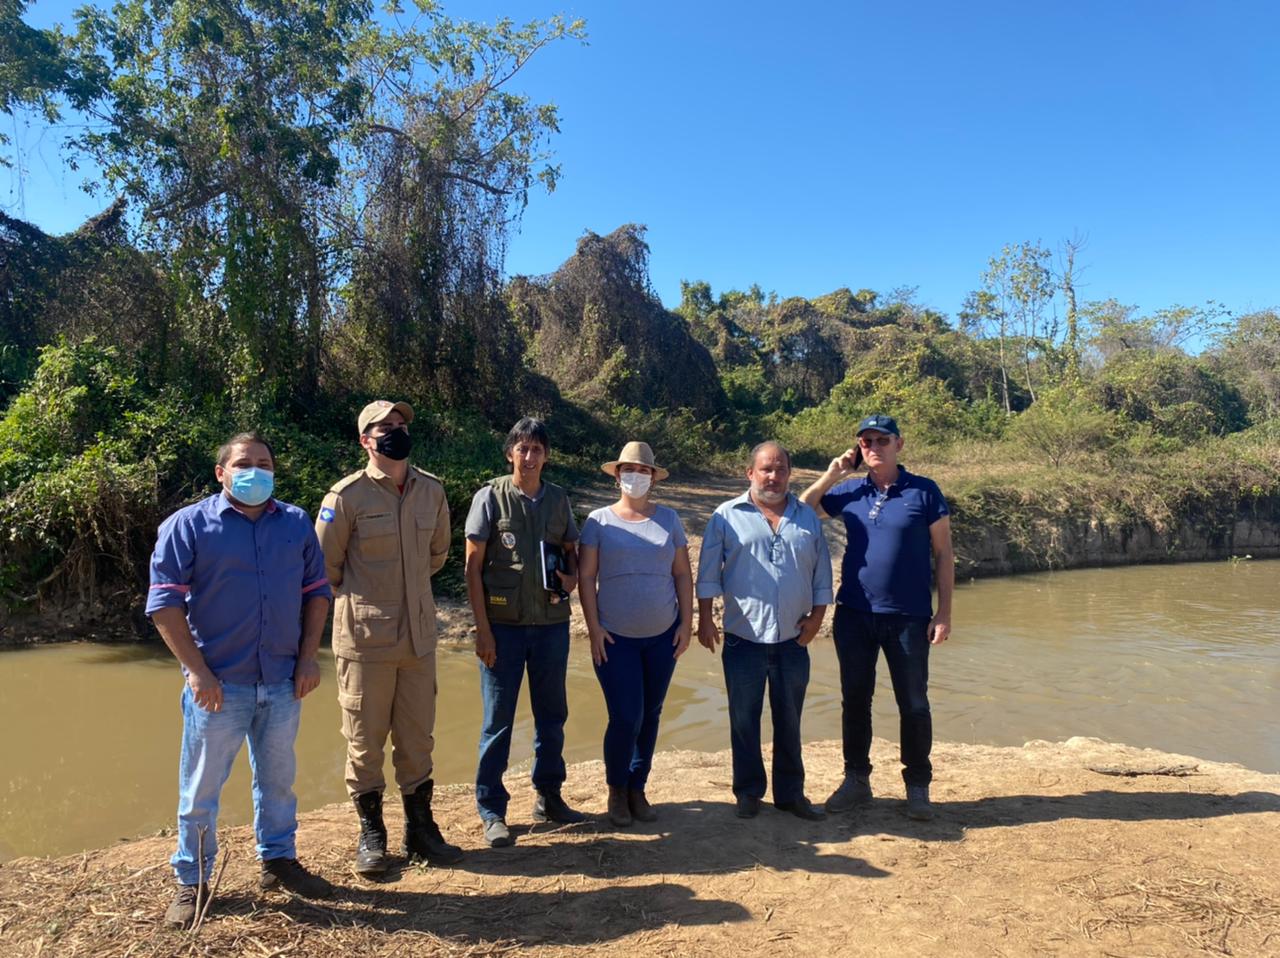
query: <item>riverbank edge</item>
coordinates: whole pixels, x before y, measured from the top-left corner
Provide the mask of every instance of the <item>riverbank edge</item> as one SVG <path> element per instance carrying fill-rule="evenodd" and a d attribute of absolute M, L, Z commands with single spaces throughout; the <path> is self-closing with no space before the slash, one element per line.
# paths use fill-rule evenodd
<path fill-rule="evenodd" d="M 957 582 L 1037 572 L 1121 566 L 1213 561 L 1242 561 L 1280 558 L 1280 493 L 1260 495 L 1215 495 L 1207 502 L 1185 497 L 1167 504 L 1165 517 L 1156 522 L 1131 509 L 1117 509 L 1114 503 L 1062 496 L 1026 498 L 1011 490 L 960 491 L 951 500 Z M 0 650 L 73 641 L 123 643 L 154 640 L 155 635 L 136 595 L 118 594 L 116 603 L 75 601 L 23 615 L 12 614 L 0 624 Z M 736 489 L 741 479 L 721 476 L 721 483 L 707 482 L 712 508 L 730 488 Z M 836 563 L 843 548 L 843 532 L 838 523 L 826 523 Z M 589 486 L 572 490 L 583 499 L 578 510 L 600 497 L 601 488 Z M 807 485 L 818 473 L 796 469 L 796 483 Z M 466 605 L 462 600 L 439 599 L 440 608 Z M 698 542 L 694 524 L 690 531 L 691 545 Z"/>
<path fill-rule="evenodd" d="M 896 743 L 874 739 L 873 805 L 812 824 L 765 806 L 758 820 L 744 823 L 733 816 L 729 752 L 660 751 L 648 791 L 661 817 L 657 826 L 613 829 L 604 817 L 603 765 L 597 760 L 569 765 L 564 796 L 594 818 L 581 827 L 527 826 L 532 799 L 521 772 L 513 768 L 511 820 L 520 838 L 513 849 L 484 848 L 469 785 L 439 787 L 433 808 L 446 836 L 467 850 L 457 869 L 397 867 L 385 883 L 359 882 L 349 871 L 356 821 L 348 803 L 335 803 L 299 815 L 299 856 L 343 891 L 325 904 L 275 898 L 257 892 L 252 828 L 234 825 L 219 832 L 229 860 L 219 906 L 198 940 L 160 929 L 160 916 L 173 885 L 166 862 L 173 837 L 160 833 L 58 858 L 20 857 L 0 865 L 0 939 L 14 955 L 230 954 L 250 935 L 262 952 L 332 955 L 432 948 L 439 954 L 489 954 L 499 938 L 502 951 L 548 956 L 576 955 L 586 945 L 599 955 L 776 954 L 780 934 L 803 946 L 795 954 L 827 954 L 846 935 L 849 907 L 875 914 L 848 952 L 867 955 L 909 939 L 918 954 L 1025 953 L 1057 940 L 1075 954 L 1201 953 L 1209 943 L 1232 946 L 1212 953 L 1257 953 L 1280 934 L 1280 880 L 1267 865 L 1280 840 L 1280 776 L 1177 754 L 1078 737 L 1005 746 L 936 742 L 935 821 L 917 824 L 904 816 Z M 838 780 L 842 763 L 840 742 L 805 743 L 809 790 L 819 801 Z M 400 827 L 399 809 L 388 803 L 388 827 Z M 516 906 L 519 923 L 493 922 Z"/>

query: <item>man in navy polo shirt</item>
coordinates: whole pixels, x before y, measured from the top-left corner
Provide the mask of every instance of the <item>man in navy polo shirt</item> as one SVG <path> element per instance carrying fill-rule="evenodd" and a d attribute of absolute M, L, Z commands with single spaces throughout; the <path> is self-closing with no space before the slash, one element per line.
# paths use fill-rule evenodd
<path fill-rule="evenodd" d="M 199 887 L 207 882 L 217 853 L 216 824 L 221 789 L 246 738 L 253 777 L 254 824 L 263 889 L 282 887 L 309 897 L 327 897 L 332 886 L 300 865 L 296 857 L 295 740 L 299 724 L 301 699 L 318 686 L 320 676 L 316 659 L 331 596 L 320 548 L 307 512 L 272 498 L 275 464 L 272 448 L 254 433 L 236 435 L 220 448 L 214 474 L 222 488 L 217 494 L 174 512 L 160 527 L 150 566 L 150 586 L 146 611 L 184 670 L 183 731 L 180 761 L 177 847 L 171 859 L 179 887 L 164 919 L 170 927 L 186 927 L 195 918 Z"/>
<path fill-rule="evenodd" d="M 948 505 L 934 481 L 911 473 L 897 463 L 903 442 L 897 422 L 886 414 L 863 418 L 856 429 L 857 445 L 832 460 L 826 471 L 800 498 L 822 517 L 838 517 L 846 523 L 847 539 L 833 628 L 841 674 L 844 781 L 827 802 L 826 809 L 836 813 L 870 801 L 871 708 L 879 650 L 884 650 L 900 715 L 901 757 L 910 817 L 922 821 L 934 817 L 930 801 L 932 724 L 927 692 L 929 649 L 950 637 L 954 568 Z M 938 608 L 934 614 L 931 591 L 931 560 L 936 573 Z M 863 459 L 869 469 L 865 478 L 851 478 Z"/>

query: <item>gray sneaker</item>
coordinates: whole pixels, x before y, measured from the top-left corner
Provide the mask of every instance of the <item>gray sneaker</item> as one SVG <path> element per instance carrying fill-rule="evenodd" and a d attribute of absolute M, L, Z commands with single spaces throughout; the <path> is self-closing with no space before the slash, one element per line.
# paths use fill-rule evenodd
<path fill-rule="evenodd" d="M 178 884 L 174 897 L 168 907 L 164 916 L 164 923 L 167 928 L 184 929 L 191 926 L 195 919 L 196 911 L 197 886 Z"/>
<path fill-rule="evenodd" d="M 856 773 L 845 777 L 841 784 L 825 803 L 825 809 L 831 813 L 840 813 L 848 811 L 856 806 L 868 804 L 872 801 L 872 791 L 868 775 Z"/>
<path fill-rule="evenodd" d="M 911 819 L 918 821 L 928 821 L 934 819 L 934 811 L 929 799 L 929 786 L 907 786 L 907 816 Z"/>
<path fill-rule="evenodd" d="M 506 847 L 513 844 L 513 839 L 507 825 L 503 819 L 499 818 L 483 819 L 483 828 L 485 840 L 490 847 Z"/>

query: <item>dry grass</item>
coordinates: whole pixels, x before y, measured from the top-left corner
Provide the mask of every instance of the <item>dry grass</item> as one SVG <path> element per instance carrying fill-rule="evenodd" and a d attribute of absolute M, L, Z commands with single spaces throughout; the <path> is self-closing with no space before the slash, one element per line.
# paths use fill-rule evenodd
<path fill-rule="evenodd" d="M 1082 932 L 1091 940 L 1097 940 L 1118 928 L 1128 933 L 1143 926 L 1159 926 L 1174 930 L 1191 947 L 1210 954 L 1231 955 L 1236 953 L 1230 944 L 1232 932 L 1246 928 L 1267 932 L 1261 938 L 1263 945 L 1280 933 L 1274 930 L 1280 917 L 1280 904 L 1224 873 L 1203 876 L 1185 876 L 1135 879 L 1130 877 L 1105 879 L 1093 874 L 1063 884 L 1064 890 L 1086 900 L 1097 913 L 1083 919 L 1080 924 Z"/>

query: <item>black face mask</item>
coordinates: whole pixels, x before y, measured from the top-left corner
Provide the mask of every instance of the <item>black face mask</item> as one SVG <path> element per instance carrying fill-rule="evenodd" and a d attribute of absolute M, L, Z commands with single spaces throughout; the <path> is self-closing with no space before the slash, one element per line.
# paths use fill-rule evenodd
<path fill-rule="evenodd" d="M 397 428 L 376 439 L 375 448 L 377 453 L 390 459 L 398 461 L 406 459 L 409 455 L 412 447 L 412 438 L 408 432 L 401 428 Z"/>

